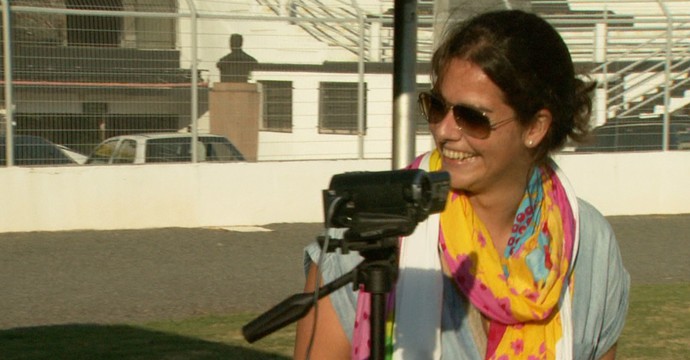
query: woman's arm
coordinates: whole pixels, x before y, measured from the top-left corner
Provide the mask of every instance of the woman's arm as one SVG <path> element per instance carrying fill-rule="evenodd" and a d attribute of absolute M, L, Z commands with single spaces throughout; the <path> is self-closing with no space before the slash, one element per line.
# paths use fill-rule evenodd
<path fill-rule="evenodd" d="M 599 360 L 615 360 L 617 344 L 614 344 L 609 351 L 600 358 Z"/>
<path fill-rule="evenodd" d="M 341 325 L 337 315 L 328 296 L 318 301 L 318 311 L 316 327 L 316 333 L 310 354 L 310 359 L 316 360 L 323 359 L 349 359 L 351 346 L 349 341 Z M 312 308 L 307 315 L 298 321 L 297 325 L 294 355 L 294 360 L 303 360 L 307 359 L 307 354 L 314 326 L 315 308 Z M 309 269 L 305 286 L 305 292 L 314 292 L 316 281 L 319 272 L 315 264 L 312 264 Z"/>

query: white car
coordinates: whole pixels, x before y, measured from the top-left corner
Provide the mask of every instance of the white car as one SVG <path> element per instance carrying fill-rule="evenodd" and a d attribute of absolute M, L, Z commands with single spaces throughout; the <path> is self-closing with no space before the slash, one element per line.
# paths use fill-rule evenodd
<path fill-rule="evenodd" d="M 107 139 L 97 146 L 87 159 L 85 164 L 135 164 L 181 162 L 192 162 L 191 148 L 192 134 L 188 133 L 145 133 L 139 134 L 115 136 Z M 245 161 L 244 157 L 236 147 L 224 136 L 208 134 L 199 134 L 197 146 L 198 161 L 212 161 L 216 162 Z"/>

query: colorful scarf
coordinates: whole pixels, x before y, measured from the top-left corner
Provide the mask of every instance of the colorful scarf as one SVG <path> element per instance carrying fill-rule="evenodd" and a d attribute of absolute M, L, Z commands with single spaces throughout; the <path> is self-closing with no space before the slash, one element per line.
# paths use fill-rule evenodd
<path fill-rule="evenodd" d="M 440 222 L 438 245 L 457 287 L 490 322 L 486 359 L 550 359 L 567 358 L 570 353 L 570 295 L 571 266 L 575 249 L 576 229 L 573 211 L 555 164 L 534 168 L 515 218 L 511 236 L 503 257 L 499 256 L 484 225 L 474 212 L 467 196 L 461 192 L 451 192 L 445 210 L 434 220 Z M 368 318 L 369 295 L 360 290 L 353 340 L 353 359 L 367 359 L 369 355 L 368 342 L 369 335 Z M 399 279 L 397 294 L 389 299 L 389 306 L 386 336 L 388 359 L 397 345 L 396 327 L 401 316 L 396 316 L 394 304 L 399 303 L 401 294 Z M 440 170 L 440 157 L 435 150 L 428 159 L 428 171 Z M 431 348 L 440 347 L 440 334 L 436 334 L 431 341 Z M 433 310 L 439 313 L 432 321 L 440 321 L 440 305 Z M 435 295 L 430 297 L 439 299 L 443 296 Z"/>

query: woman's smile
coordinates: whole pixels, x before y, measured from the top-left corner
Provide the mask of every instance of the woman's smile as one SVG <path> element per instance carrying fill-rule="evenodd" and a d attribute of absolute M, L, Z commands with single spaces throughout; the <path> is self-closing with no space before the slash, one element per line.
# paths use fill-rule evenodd
<path fill-rule="evenodd" d="M 470 160 L 476 157 L 477 155 L 476 154 L 467 152 L 452 150 L 444 147 L 442 150 L 442 154 L 446 159 L 455 161 L 456 162 L 465 162 Z"/>

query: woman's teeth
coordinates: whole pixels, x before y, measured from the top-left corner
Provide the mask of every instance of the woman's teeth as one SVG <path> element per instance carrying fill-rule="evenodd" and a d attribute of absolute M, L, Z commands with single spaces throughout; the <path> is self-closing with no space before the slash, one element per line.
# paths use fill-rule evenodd
<path fill-rule="evenodd" d="M 443 149 L 443 156 L 450 159 L 455 160 L 465 160 L 469 158 L 476 156 L 470 153 L 455 151 L 447 149 Z"/>

